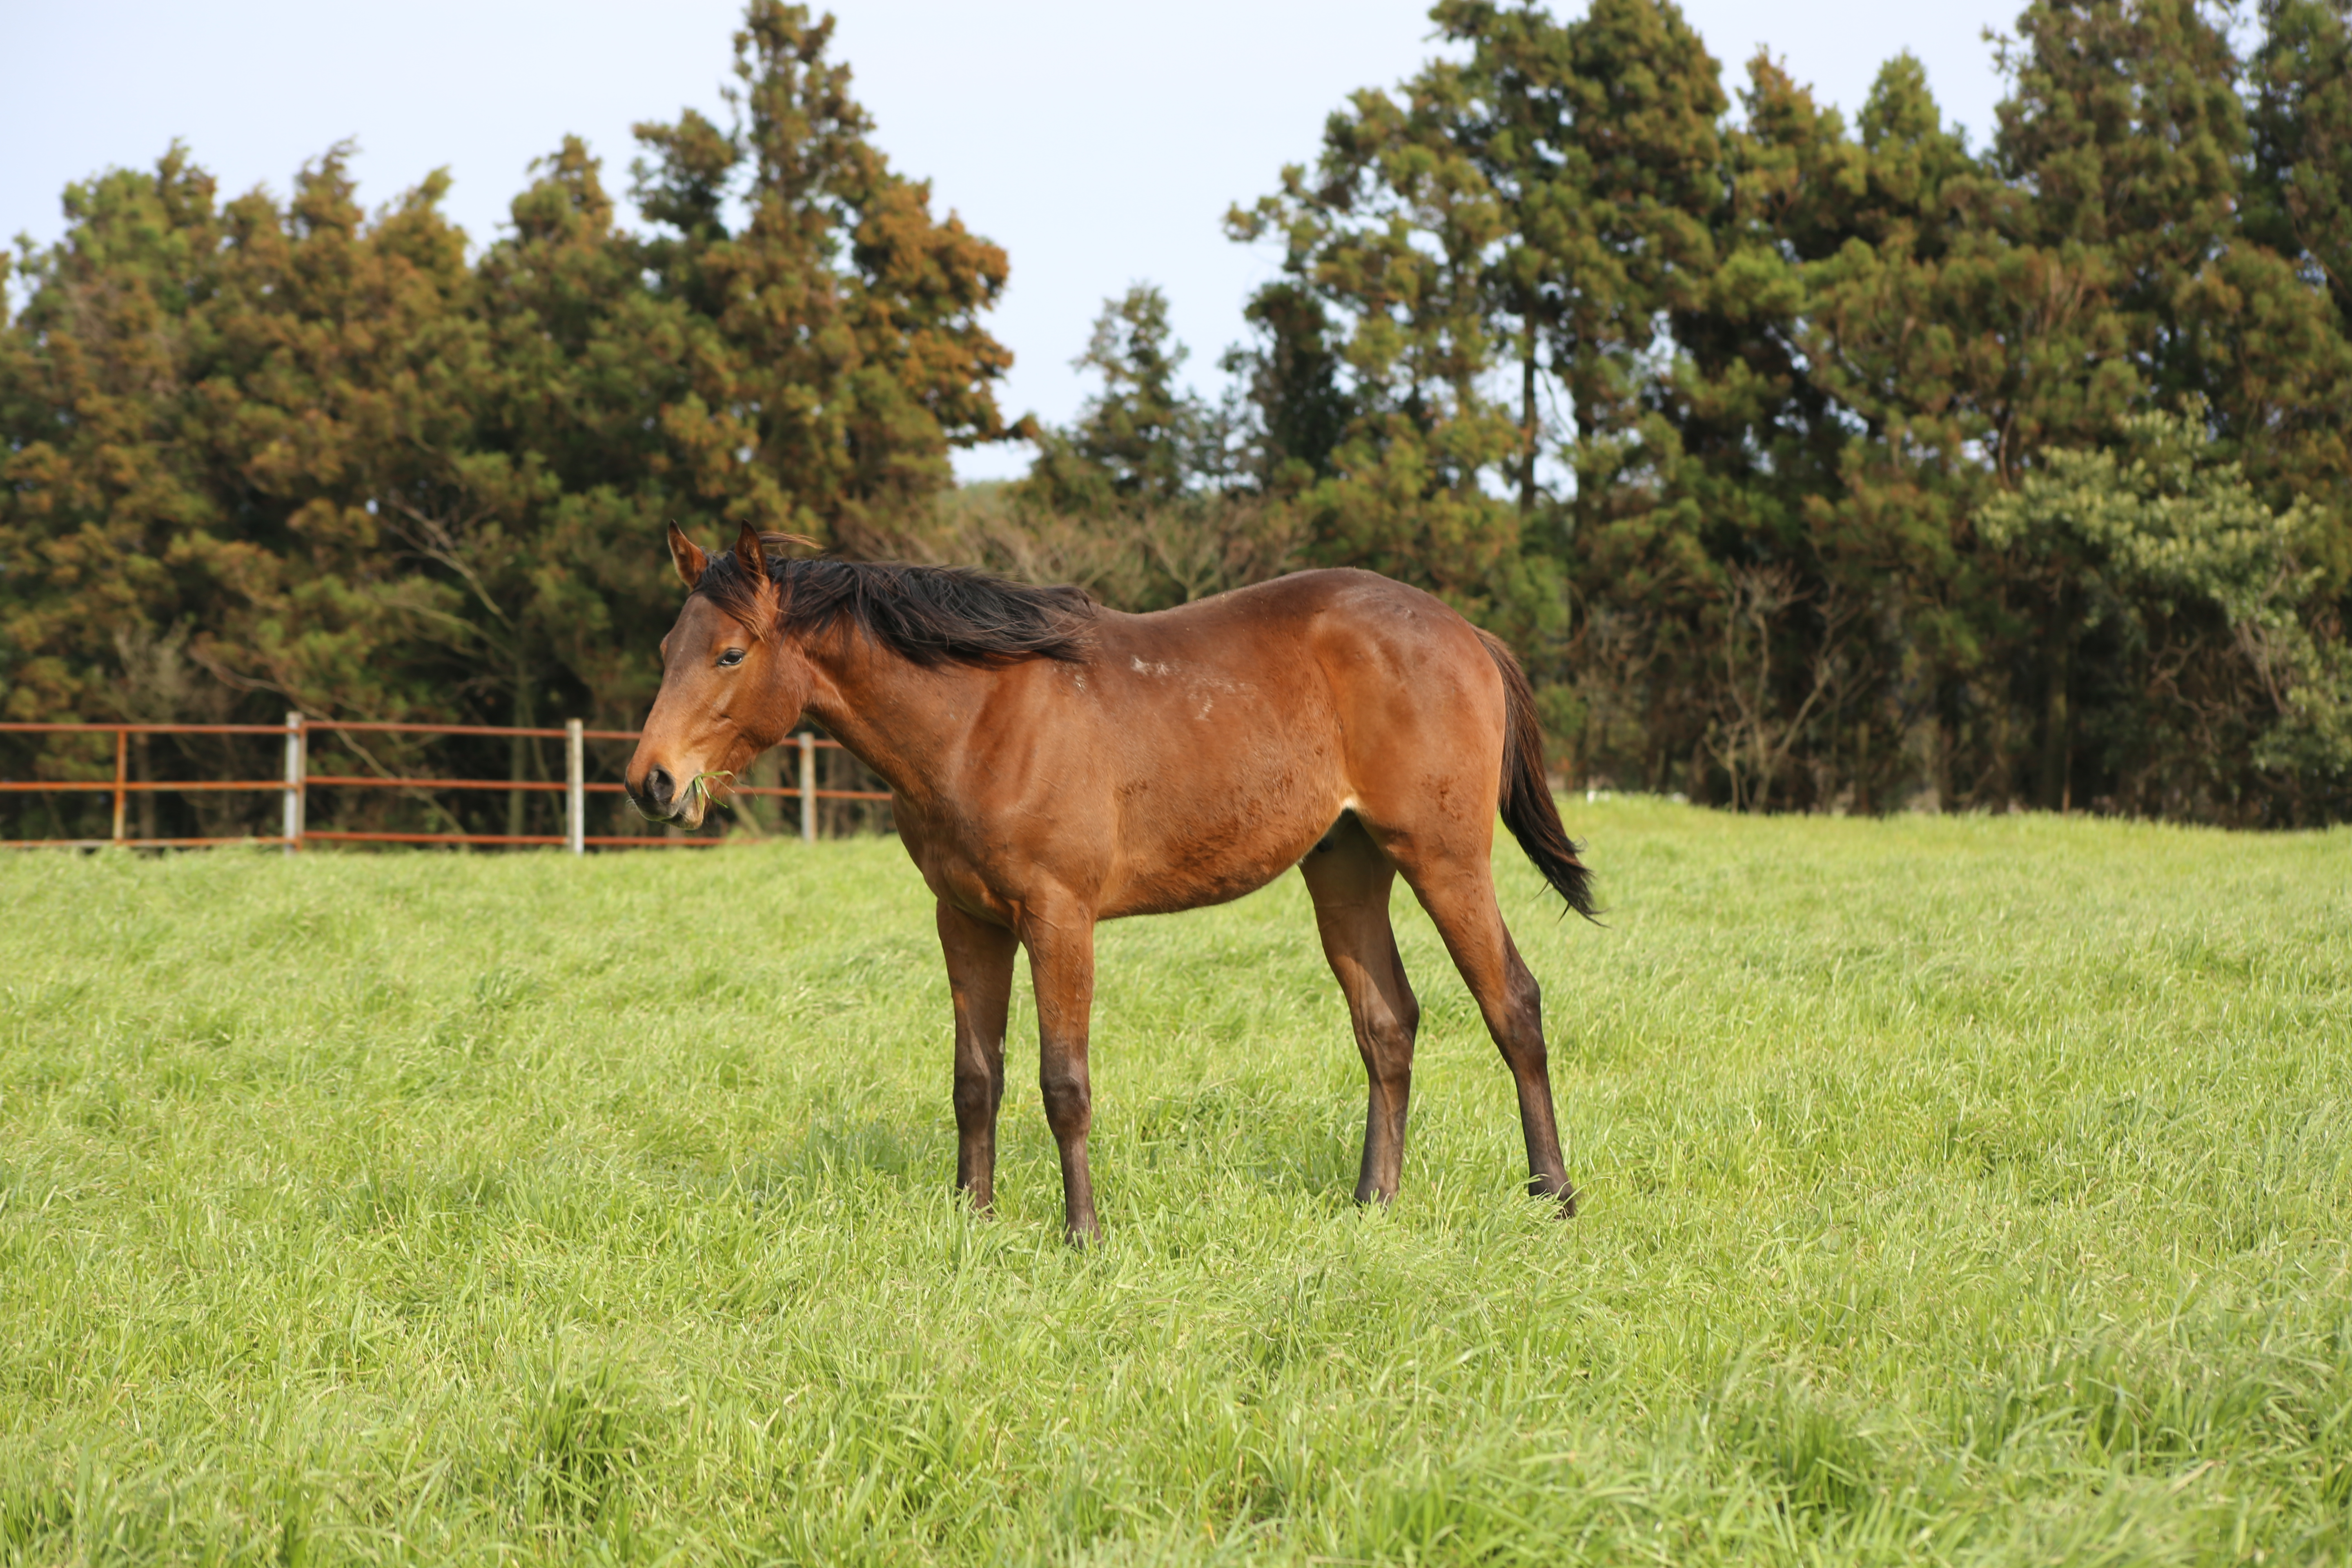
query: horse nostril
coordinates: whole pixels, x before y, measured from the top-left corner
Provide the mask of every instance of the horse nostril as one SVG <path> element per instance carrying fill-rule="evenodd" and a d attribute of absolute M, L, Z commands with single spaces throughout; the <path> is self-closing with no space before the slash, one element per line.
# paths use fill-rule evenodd
<path fill-rule="evenodd" d="M 648 797 L 658 809 L 667 811 L 672 804 L 675 787 L 673 780 L 665 769 L 656 766 L 648 771 L 645 783 L 645 789 Z"/>

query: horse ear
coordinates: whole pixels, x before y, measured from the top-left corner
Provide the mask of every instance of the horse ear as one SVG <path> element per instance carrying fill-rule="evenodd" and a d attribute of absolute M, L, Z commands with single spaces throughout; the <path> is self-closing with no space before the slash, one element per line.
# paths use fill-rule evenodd
<path fill-rule="evenodd" d="M 752 583 L 757 584 L 767 577 L 767 564 L 760 535 L 748 521 L 741 525 L 733 552 L 738 563 Z"/>
<path fill-rule="evenodd" d="M 704 552 L 691 542 L 674 522 L 668 523 L 667 535 L 669 551 L 677 574 L 689 592 L 696 588 L 708 565 L 708 559 Z"/>

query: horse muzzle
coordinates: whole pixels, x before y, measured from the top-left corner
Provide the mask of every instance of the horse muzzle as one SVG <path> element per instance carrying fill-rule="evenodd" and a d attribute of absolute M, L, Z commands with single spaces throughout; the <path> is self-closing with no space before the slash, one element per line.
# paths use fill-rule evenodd
<path fill-rule="evenodd" d="M 701 793 L 680 785 L 677 778 L 666 768 L 655 764 L 635 781 L 625 780 L 625 791 L 639 816 L 651 822 L 677 822 L 690 828 L 701 825 Z"/>

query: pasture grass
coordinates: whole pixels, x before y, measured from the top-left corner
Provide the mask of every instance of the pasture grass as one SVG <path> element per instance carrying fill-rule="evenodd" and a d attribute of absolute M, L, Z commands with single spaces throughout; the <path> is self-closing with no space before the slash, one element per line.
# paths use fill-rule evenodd
<path fill-rule="evenodd" d="M 1352 1206 L 1361 1075 L 1297 878 L 1228 908 L 1104 928 L 1094 1055 L 1103 1247 L 1066 1248 L 1025 998 L 1016 1012 L 995 1219 L 953 1202 L 948 1001 L 923 887 L 891 840 L 667 854 L 16 856 L 0 870 L 0 1562 L 1578 1563 L 2345 1561 L 2352 1541 L 2352 833 L 2260 837 L 2051 817 L 1748 820 L 1645 801 L 1570 805 L 1611 907 L 1607 930 L 1565 921 L 1506 838 L 1496 858 L 1508 914 L 1547 994 L 1557 1090 L 1585 1214 L 1564 1225 L 1527 1197 L 1508 1080 L 1425 920 L 1400 895 L 1399 932 L 1426 1008 L 1402 1197 L 1388 1211 Z"/>

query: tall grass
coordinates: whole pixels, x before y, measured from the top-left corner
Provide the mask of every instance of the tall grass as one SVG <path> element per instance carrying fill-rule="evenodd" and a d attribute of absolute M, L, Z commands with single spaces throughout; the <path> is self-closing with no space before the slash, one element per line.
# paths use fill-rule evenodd
<path fill-rule="evenodd" d="M 1508 1081 L 1424 919 L 1401 898 L 1399 931 L 1426 1007 L 1402 1197 L 1387 1212 L 1351 1205 L 1361 1074 L 1296 879 L 1226 909 L 1104 928 L 1093 1060 L 1105 1246 L 1063 1247 L 1053 1153 L 1033 1083 L 1034 1016 L 1017 1010 L 996 1219 L 953 1203 L 948 1000 L 920 881 L 887 840 L 632 856 L 19 856 L 0 870 L 0 1561 L 1442 1562 L 2345 1561 L 2352 1535 L 2352 833 L 2268 837 L 2053 818 L 1760 821 L 1622 801 L 1570 807 L 1612 910 L 1605 931 L 1563 921 L 1516 851 L 1497 855 L 1508 911 L 1548 997 L 1556 1085 L 1585 1215 L 1563 1225 L 1525 1196 Z"/>

